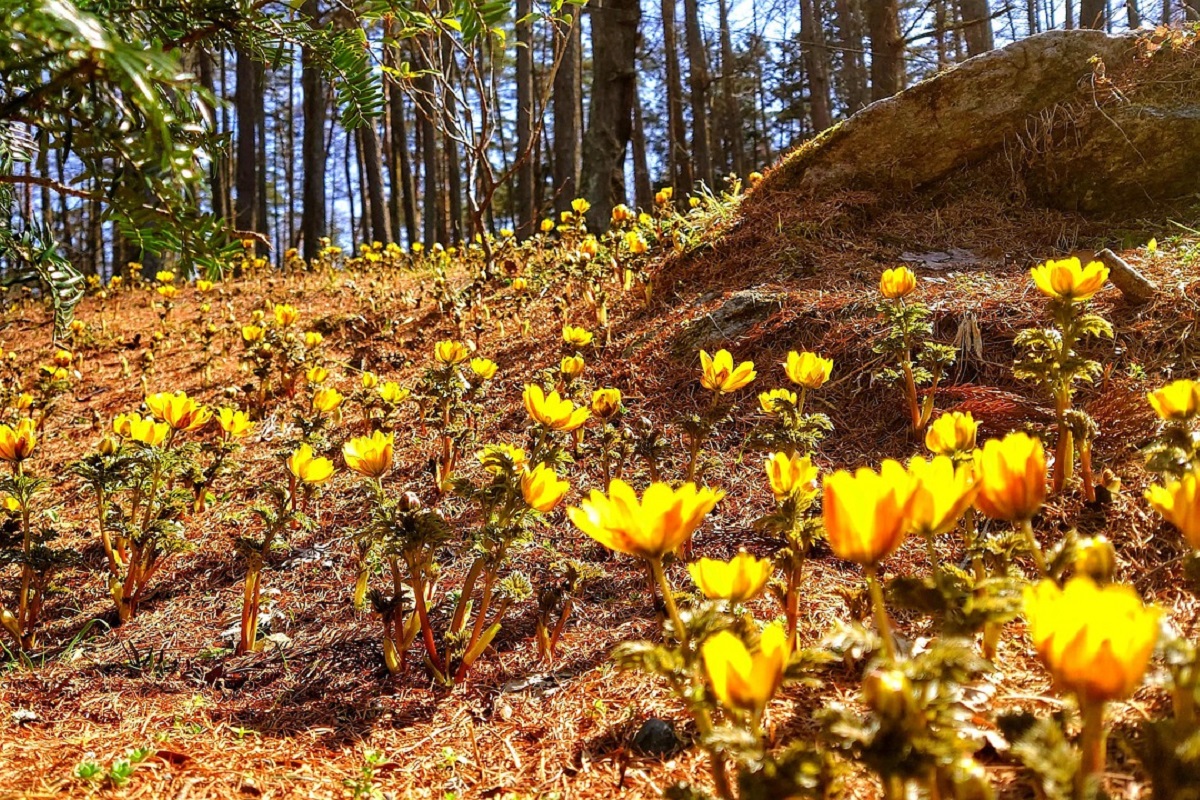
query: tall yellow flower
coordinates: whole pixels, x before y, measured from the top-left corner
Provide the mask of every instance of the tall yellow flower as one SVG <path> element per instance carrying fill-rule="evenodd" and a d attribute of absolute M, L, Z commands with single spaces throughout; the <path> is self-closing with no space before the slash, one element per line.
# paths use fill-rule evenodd
<path fill-rule="evenodd" d="M 1090 578 L 1075 577 L 1062 590 L 1050 579 L 1025 589 L 1025 610 L 1031 638 L 1038 655 L 1060 688 L 1073 692 L 1084 705 L 1127 698 L 1141 683 L 1158 636 L 1161 610 L 1155 607 L 1145 607 L 1133 588 L 1113 583 L 1100 589 Z"/>
<path fill-rule="evenodd" d="M 791 656 L 789 638 L 783 627 L 776 623 L 766 627 L 760 637 L 758 651 L 751 653 L 739 637 L 727 630 L 721 631 L 704 642 L 701 649 L 705 671 L 714 694 L 726 709 L 748 713 L 757 718 L 782 684 L 785 671 Z"/>
<path fill-rule="evenodd" d="M 324 340 L 324 335 L 317 331 L 309 331 L 304 334 L 305 346 L 310 349 L 316 348 L 322 344 Z"/>
<path fill-rule="evenodd" d="M 582 407 L 577 407 L 569 400 L 561 397 L 557 391 L 553 391 L 547 396 L 541 387 L 535 384 L 526 385 L 523 395 L 523 401 L 526 411 L 533 420 L 553 430 L 565 432 L 574 431 L 583 425 L 590 415 L 589 409 Z"/>
<path fill-rule="evenodd" d="M 1040 440 L 1021 432 L 1007 434 L 1002 440 L 992 439 L 985 443 L 983 449 L 975 451 L 974 472 L 980 487 L 974 504 L 985 515 L 994 519 L 1009 521 L 1022 521 L 1031 519 L 1040 509 L 1046 497 L 1046 469 L 1044 449 Z"/>
<path fill-rule="evenodd" d="M 307 444 L 303 444 L 287 458 L 287 466 L 292 475 L 297 479 L 307 484 L 318 485 L 327 482 L 332 476 L 334 472 L 334 464 L 327 458 L 315 456 L 312 447 Z"/>
<path fill-rule="evenodd" d="M 925 443 L 928 450 L 935 455 L 958 456 L 973 451 L 976 445 L 977 423 L 969 412 L 951 412 L 940 415 L 926 430 Z"/>
<path fill-rule="evenodd" d="M 583 327 L 568 325 L 564 325 L 562 329 L 562 338 L 565 344 L 575 347 L 585 347 L 593 341 L 594 335 Z"/>
<path fill-rule="evenodd" d="M 5 424 L 0 426 L 0 461 L 12 463 L 19 463 L 32 455 L 37 443 L 36 427 L 32 419 L 27 417 L 19 420 L 15 428 Z"/>
<path fill-rule="evenodd" d="M 265 335 L 265 330 L 260 326 L 251 324 L 243 326 L 241 330 L 243 339 L 246 344 L 254 344 L 263 340 Z"/>
<path fill-rule="evenodd" d="M 1105 285 L 1109 275 L 1109 268 L 1099 261 L 1092 261 L 1084 267 L 1076 256 L 1060 260 L 1049 260 L 1031 269 L 1031 276 L 1038 289 L 1048 297 L 1073 302 L 1087 301 Z"/>
<path fill-rule="evenodd" d="M 374 389 L 378 386 L 380 381 L 379 377 L 376 373 L 369 371 L 364 371 L 361 376 L 361 387 L 365 390 L 369 390 Z"/>
<path fill-rule="evenodd" d="M 898 461 L 885 460 L 878 474 L 865 466 L 852 473 L 842 470 L 826 477 L 823 483 L 823 512 L 824 524 L 831 547 L 838 557 L 872 568 L 897 549 L 906 535 L 907 517 L 913 498 L 912 478 Z"/>
<path fill-rule="evenodd" d="M 776 414 L 797 408 L 799 400 L 797 394 L 789 389 L 779 388 L 760 393 L 758 397 L 760 406 L 765 413 Z"/>
<path fill-rule="evenodd" d="M 218 410 L 217 418 L 219 425 L 228 438 L 242 438 L 248 435 L 252 431 L 254 424 L 245 412 L 228 407 L 224 407 Z"/>
<path fill-rule="evenodd" d="M 324 387 L 313 393 L 312 404 L 313 410 L 318 412 L 327 413 L 334 411 L 342 404 L 344 397 L 335 387 Z"/>
<path fill-rule="evenodd" d="M 774 570 L 774 566 L 770 559 L 758 559 L 742 550 L 728 562 L 706 558 L 702 558 L 687 567 L 696 585 L 708 599 L 718 599 L 741 603 L 758 596 L 766 586 Z"/>
<path fill-rule="evenodd" d="M 971 505 L 978 489 L 970 467 L 965 465 L 956 466 L 949 456 L 939 455 L 928 461 L 921 458 L 913 458 L 909 463 L 909 473 L 913 480 L 913 495 L 908 514 L 909 532 L 925 536 L 938 535 L 952 530 L 962 515 Z"/>
<path fill-rule="evenodd" d="M 883 271 L 880 282 L 880 290 L 884 297 L 891 299 L 901 298 L 912 292 L 916 286 L 916 277 L 912 270 L 904 266 Z"/>
<path fill-rule="evenodd" d="M 467 360 L 470 355 L 468 348 L 464 343 L 453 340 L 444 340 L 438 342 L 435 346 L 435 359 L 440 363 L 447 365 L 457 365 Z"/>
<path fill-rule="evenodd" d="M 622 401 L 622 394 L 620 390 L 615 388 L 600 388 L 593 391 L 591 402 L 591 410 L 594 415 L 602 419 L 607 419 L 613 416 L 620 410 Z"/>
<path fill-rule="evenodd" d="M 327 368 L 319 365 L 315 365 L 306 370 L 306 378 L 310 383 L 319 385 L 324 383 L 329 378 L 329 372 Z"/>
<path fill-rule="evenodd" d="M 201 279 L 196 279 L 195 286 L 196 290 L 201 293 L 205 293 L 209 291 L 213 288 L 214 284 L 212 281 Z"/>
<path fill-rule="evenodd" d="M 295 307 L 287 304 L 276 304 L 273 310 L 276 323 L 281 327 L 286 328 L 291 326 L 299 320 L 299 312 Z"/>
<path fill-rule="evenodd" d="M 121 436 L 152 447 L 160 446 L 165 442 L 171 432 L 171 426 L 166 422 L 157 422 L 149 417 L 142 418 L 138 413 L 120 414 L 114 420 L 114 432 Z"/>
<path fill-rule="evenodd" d="M 560 479 L 552 468 L 544 464 L 538 464 L 533 470 L 524 467 L 520 483 L 523 497 L 527 505 L 536 510 L 545 513 L 550 511 L 558 505 L 570 487 L 569 482 Z"/>
<path fill-rule="evenodd" d="M 828 359 L 807 351 L 800 353 L 790 350 L 784 363 L 785 372 L 789 380 L 803 388 L 813 390 L 821 388 L 828 380 L 831 374 L 833 363 L 832 359 Z"/>
<path fill-rule="evenodd" d="M 745 361 L 734 367 L 732 357 L 728 350 L 723 349 L 710 357 L 706 351 L 701 350 L 700 355 L 702 372 L 701 383 L 704 388 L 723 394 L 734 392 L 752 382 L 756 376 L 753 362 Z"/>
<path fill-rule="evenodd" d="M 161 392 L 147 396 L 145 400 L 147 407 L 154 416 L 167 423 L 176 431 L 193 431 L 207 423 L 213 417 L 210 409 L 198 403 L 184 392 L 179 391 L 174 393 Z"/>
<path fill-rule="evenodd" d="M 782 502 L 790 497 L 806 494 L 815 494 L 815 489 L 818 470 L 812 463 L 809 457 L 796 454 L 790 456 L 783 452 L 776 452 L 766 459 L 764 466 L 772 492 L 778 501 Z"/>
<path fill-rule="evenodd" d="M 1193 472 L 1165 486 L 1152 485 L 1145 491 L 1145 497 L 1151 506 L 1168 521 L 1178 528 L 1190 546 L 1196 550 L 1200 550 L 1200 476 Z"/>
<path fill-rule="evenodd" d="M 381 478 L 391 469 L 394 455 L 394 434 L 385 434 L 377 430 L 369 436 L 356 437 L 343 444 L 343 455 L 347 468 L 368 478 Z"/>
<path fill-rule="evenodd" d="M 1147 398 L 1156 413 L 1161 419 L 1169 421 L 1185 421 L 1194 417 L 1200 409 L 1200 384 L 1192 380 L 1184 379 L 1174 381 L 1148 394 Z"/>
<path fill-rule="evenodd" d="M 569 508 L 567 512 L 570 519 L 581 531 L 612 550 L 656 562 L 688 540 L 724 494 L 706 487 L 699 489 L 690 481 L 675 491 L 665 483 L 657 482 L 648 487 L 640 501 L 631 487 L 619 478 L 611 482 L 608 497 L 596 489 L 577 507 Z"/>

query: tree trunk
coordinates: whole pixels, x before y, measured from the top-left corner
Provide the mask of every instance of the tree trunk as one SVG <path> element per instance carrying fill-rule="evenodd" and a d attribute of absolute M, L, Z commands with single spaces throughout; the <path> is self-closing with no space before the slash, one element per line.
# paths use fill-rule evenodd
<path fill-rule="evenodd" d="M 867 71 L 864 53 L 864 42 L 860 11 L 857 0 L 836 0 L 835 7 L 840 44 L 842 51 L 842 78 L 848 111 L 852 114 L 868 102 Z"/>
<path fill-rule="evenodd" d="M 652 184 L 648 165 L 647 146 L 643 115 L 643 109 L 636 79 L 634 88 L 635 94 L 633 112 L 633 124 L 631 137 L 633 164 L 635 207 L 642 209 L 648 209 L 652 207 L 654 190 Z"/>
<path fill-rule="evenodd" d="M 899 9 L 898 0 L 870 0 L 867 4 L 868 27 L 871 40 L 871 94 L 873 101 L 892 96 L 903 89 L 904 79 L 903 41 L 899 25 Z"/>
<path fill-rule="evenodd" d="M 830 102 L 828 55 L 824 39 L 823 23 L 818 13 L 817 0 L 801 0 L 801 29 L 802 49 L 810 99 L 810 111 L 814 132 L 820 132 L 833 124 Z"/>
<path fill-rule="evenodd" d="M 678 40 L 676 26 L 676 0 L 661 0 L 662 11 L 664 50 L 663 54 L 665 65 L 668 114 L 668 167 L 672 184 L 682 190 L 690 190 L 693 184 L 692 167 L 686 143 L 683 110 L 683 93 L 678 51 Z M 595 39 L 596 15 L 593 15 L 593 42 Z"/>
<path fill-rule="evenodd" d="M 747 174 L 745 160 L 743 126 L 739 105 L 738 95 L 734 82 L 738 75 L 728 16 L 728 0 L 718 0 L 721 57 L 722 121 L 729 166 L 733 173 L 742 178 Z M 635 129 L 640 123 L 641 109 L 640 100 L 635 108 Z"/>
<path fill-rule="evenodd" d="M 369 232 L 365 233 L 364 239 L 384 243 L 392 241 L 382 175 L 382 163 L 377 129 L 372 119 L 367 119 L 358 127 L 357 134 L 361 160 L 366 186 L 368 206 L 364 211 L 364 220 L 369 221 Z"/>
<path fill-rule="evenodd" d="M 435 121 L 436 108 L 435 83 L 431 75 L 426 72 L 433 67 L 422 52 L 422 47 L 416 47 L 415 60 L 419 71 L 415 81 L 415 94 L 419 120 L 423 168 L 424 239 L 426 244 L 446 243 L 448 239 L 448 229 L 442 198 L 444 193 L 441 177 L 440 160 Z"/>
<path fill-rule="evenodd" d="M 1138 29 L 1141 25 L 1141 15 L 1136 0 L 1125 0 L 1125 4 L 1127 15 L 1127 24 L 1130 29 Z"/>
<path fill-rule="evenodd" d="M 1101 30 L 1105 29 L 1107 25 L 1108 9 L 1108 0 L 1080 0 L 1080 6 L 1079 27 Z"/>
<path fill-rule="evenodd" d="M 261 107 L 261 96 L 256 87 L 256 65 L 249 55 L 239 51 L 236 60 L 236 81 L 235 104 L 237 119 L 236 143 L 235 216 L 236 227 L 243 232 L 258 231 L 258 171 L 257 122 L 259 113 L 255 106 Z"/>
<path fill-rule="evenodd" d="M 394 233 L 398 239 L 402 225 L 409 245 L 417 240 L 417 216 L 413 168 L 409 145 L 403 90 L 394 79 L 388 83 L 391 161 L 393 172 L 391 179 L 394 211 L 393 216 Z"/>
<path fill-rule="evenodd" d="M 988 0 L 960 0 L 960 13 L 963 20 L 963 30 L 967 45 L 968 56 L 975 56 L 994 49 L 994 40 L 991 19 L 991 15 Z"/>
<path fill-rule="evenodd" d="M 582 20 L 580 7 L 571 7 L 574 17 L 572 25 L 558 24 L 555 29 L 555 47 L 564 49 L 553 83 L 553 180 L 555 195 L 554 206 L 557 213 L 568 210 L 573 199 L 578 195 L 581 164 L 581 140 L 583 125 L 582 98 L 581 39 Z"/>
<path fill-rule="evenodd" d="M 534 204 L 535 162 L 532 150 L 534 121 L 533 116 L 534 92 L 533 59 L 532 0 L 516 0 L 516 96 L 517 108 L 516 112 L 517 136 L 516 158 L 521 159 L 516 170 L 515 215 L 517 236 L 522 239 L 526 238 L 535 230 L 536 212 Z"/>
<path fill-rule="evenodd" d="M 604 0 L 592 17 L 593 76 L 588 130 L 584 142 L 582 179 L 586 198 L 590 201 L 589 224 L 594 230 L 603 230 L 608 224 L 613 206 L 625 200 L 624 171 L 625 152 L 631 132 L 636 78 L 635 62 L 641 15 L 639 0 Z"/>
<path fill-rule="evenodd" d="M 317 258 L 321 248 L 320 239 L 327 235 L 326 208 L 326 148 L 324 139 L 327 113 L 327 104 L 324 79 L 310 49 L 304 47 L 301 52 L 301 76 L 303 125 L 301 149 L 302 169 L 302 203 L 300 228 L 304 259 L 310 263 Z M 302 11 L 316 26 L 320 13 L 318 0 L 306 0 Z"/>
<path fill-rule="evenodd" d="M 692 146 L 694 178 L 711 187 L 715 184 L 712 165 L 709 117 L 708 89 L 710 84 L 706 47 L 699 21 L 699 0 L 684 0 L 685 20 L 685 35 L 688 53 L 690 102 L 692 115 Z"/>
<path fill-rule="evenodd" d="M 227 156 L 223 148 L 218 147 L 210 154 L 209 183 L 213 216 L 223 221 L 229 218 L 231 211 L 229 204 L 228 187 L 225 181 L 225 161 Z M 218 97 L 216 86 L 213 57 L 206 48 L 200 48 L 197 54 L 201 86 L 214 97 Z M 214 118 L 214 128 L 217 123 Z"/>

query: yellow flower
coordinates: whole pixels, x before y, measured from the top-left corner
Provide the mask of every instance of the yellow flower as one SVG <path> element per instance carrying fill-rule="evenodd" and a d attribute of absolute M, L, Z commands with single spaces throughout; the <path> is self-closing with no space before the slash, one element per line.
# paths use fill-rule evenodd
<path fill-rule="evenodd" d="M 892 269 L 888 269 L 883 272 L 880 283 L 880 291 L 887 299 L 896 299 L 904 297 L 913 291 L 916 286 L 916 275 L 907 267 L 902 266 Z"/>
<path fill-rule="evenodd" d="M 178 288 L 171 284 L 167 284 L 155 287 L 158 294 L 168 300 L 175 298 L 178 293 Z"/>
<path fill-rule="evenodd" d="M 305 333 L 305 346 L 310 349 L 317 347 L 324 342 L 324 337 L 320 332 L 314 331 L 309 331 Z"/>
<path fill-rule="evenodd" d="M 760 638 L 758 650 L 752 654 L 739 637 L 726 629 L 704 641 L 701 649 L 706 674 L 716 697 L 725 708 L 759 716 L 782 683 L 785 670 L 791 655 L 789 639 L 782 625 L 775 623 L 766 627 Z"/>
<path fill-rule="evenodd" d="M 704 349 L 700 353 L 702 372 L 701 383 L 704 388 L 723 394 L 735 391 L 749 384 L 756 376 L 753 362 L 748 361 L 740 363 L 735 369 L 731 354 L 723 348 L 712 357 Z"/>
<path fill-rule="evenodd" d="M 248 435 L 252 431 L 254 424 L 245 412 L 228 407 L 224 407 L 218 410 L 217 419 L 219 424 L 224 433 L 230 438 L 242 438 Z"/>
<path fill-rule="evenodd" d="M 928 461 L 921 458 L 912 458 L 907 466 L 914 483 L 912 501 L 909 511 L 909 532 L 929 536 L 945 533 L 953 529 L 962 515 L 971 505 L 978 489 L 970 467 L 963 465 L 957 467 L 949 456 L 939 455 Z"/>
<path fill-rule="evenodd" d="M 299 320 L 299 311 L 294 307 L 287 304 L 276 304 L 273 309 L 276 322 L 280 327 L 289 327 L 294 324 Z"/>
<path fill-rule="evenodd" d="M 303 444 L 287 458 L 287 466 L 292 475 L 300 481 L 313 485 L 318 485 L 327 481 L 332 477 L 334 470 L 334 465 L 329 459 L 322 457 L 316 457 L 311 446 L 307 444 Z"/>
<path fill-rule="evenodd" d="M 526 290 L 528 286 L 528 283 L 526 279 L 518 276 L 512 280 L 511 287 L 515 292 L 522 292 Z"/>
<path fill-rule="evenodd" d="M 150 417 L 143 417 L 136 413 L 118 415 L 114 420 L 114 432 L 122 436 L 152 447 L 157 447 L 165 442 L 171 430 L 171 426 L 166 422 L 156 422 Z"/>
<path fill-rule="evenodd" d="M 530 384 L 525 387 L 523 394 L 523 402 L 529 416 L 535 421 L 553 430 L 567 432 L 577 430 L 591 415 L 587 408 L 577 407 L 569 400 L 561 397 L 557 391 L 553 391 L 547 396 L 539 385 Z"/>
<path fill-rule="evenodd" d="M 929 426 L 925 436 L 925 445 L 930 452 L 936 455 L 956 456 L 973 451 L 976 445 L 977 424 L 970 412 L 950 412 L 941 415 Z"/>
<path fill-rule="evenodd" d="M 22 418 L 17 424 L 16 429 L 6 424 L 0 426 L 0 461 L 12 463 L 18 463 L 28 458 L 36 447 L 37 441 L 36 426 L 31 418 Z"/>
<path fill-rule="evenodd" d="M 1161 609 L 1145 606 L 1131 587 L 1113 584 L 1100 588 L 1089 578 L 1075 577 L 1062 590 L 1052 580 L 1043 580 L 1037 586 L 1025 588 L 1025 609 L 1030 635 L 1036 651 L 1058 686 L 1074 693 L 1084 705 L 1123 699 L 1129 696 L 1141 683 L 1158 636 Z"/>
<path fill-rule="evenodd" d="M 536 510 L 545 513 L 553 509 L 562 499 L 571 486 L 567 481 L 559 479 L 554 470 L 544 464 L 539 464 L 532 471 L 525 467 L 521 479 L 521 488 L 523 497 L 527 505 Z"/>
<path fill-rule="evenodd" d="M 26 392 L 19 395 L 16 399 L 14 405 L 15 409 L 19 411 L 25 411 L 32 407 L 33 403 L 33 397 L 31 393 Z"/>
<path fill-rule="evenodd" d="M 361 376 L 361 385 L 364 390 L 370 390 L 376 388 L 379 384 L 379 378 L 377 374 L 369 371 L 364 371 Z"/>
<path fill-rule="evenodd" d="M 156 280 L 161 283 L 168 284 L 173 283 L 176 277 L 174 273 L 175 272 L 163 270 L 156 273 Z"/>
<path fill-rule="evenodd" d="M 879 474 L 864 466 L 852 474 L 843 470 L 826 477 L 823 484 L 823 515 L 826 532 L 832 549 L 838 557 L 867 566 L 876 565 L 899 547 L 906 533 L 907 514 L 913 498 L 912 479 L 901 464 L 893 460 L 884 460 Z"/>
<path fill-rule="evenodd" d="M 500 236 L 503 238 L 511 238 L 515 235 L 513 229 L 509 228 L 501 228 L 500 231 Z"/>
<path fill-rule="evenodd" d="M 634 216 L 633 212 L 624 204 L 618 204 L 612 209 L 611 216 L 611 222 L 613 226 L 632 220 Z"/>
<path fill-rule="evenodd" d="M 560 371 L 563 377 L 568 380 L 572 380 L 579 377 L 583 374 L 585 367 L 585 363 L 583 357 L 573 356 L 566 356 L 562 358 L 560 365 Z"/>
<path fill-rule="evenodd" d="M 585 214 L 591 207 L 590 202 L 582 198 L 574 198 L 571 203 L 572 210 L 579 215 Z"/>
<path fill-rule="evenodd" d="M 540 228 L 541 232 L 546 233 L 553 231 L 555 227 L 555 223 L 553 219 L 543 219 L 540 224 Z"/>
<path fill-rule="evenodd" d="M 1041 441 L 1020 432 L 1008 434 L 1003 440 L 992 439 L 986 442 L 982 450 L 976 450 L 974 458 L 974 474 L 980 486 L 975 502 L 976 507 L 988 517 L 999 520 L 1016 521 L 1031 519 L 1041 507 L 1046 497 L 1046 467 L 1044 450 Z"/>
<path fill-rule="evenodd" d="M 598 254 L 599 248 L 599 244 L 595 237 L 588 235 L 580 244 L 578 250 L 583 257 L 588 259 L 593 258 Z"/>
<path fill-rule="evenodd" d="M 1154 509 L 1181 532 L 1190 546 L 1196 550 L 1200 550 L 1200 477 L 1194 472 L 1164 486 L 1152 485 L 1145 491 L 1145 498 Z"/>
<path fill-rule="evenodd" d="M 790 351 L 784 364 L 786 375 L 792 382 L 807 389 L 813 390 L 821 388 L 828 380 L 831 374 L 833 363 L 832 359 L 827 359 L 810 352 L 797 353 L 796 351 Z"/>
<path fill-rule="evenodd" d="M 485 470 L 494 475 L 499 474 L 503 471 L 499 460 L 504 459 L 514 468 L 518 468 L 525 464 L 527 457 L 525 449 L 506 443 L 487 445 L 477 453 L 477 457 Z"/>
<path fill-rule="evenodd" d="M 492 360 L 485 358 L 473 358 L 470 362 L 470 367 L 473 373 L 482 381 L 487 381 L 494 377 L 499 366 Z"/>
<path fill-rule="evenodd" d="M 73 354 L 69 351 L 60 349 L 57 350 L 52 358 L 53 363 L 59 367 L 66 367 L 71 365 L 74 359 Z"/>
<path fill-rule="evenodd" d="M 389 471 L 393 463 L 394 447 L 394 434 L 384 434 L 380 431 L 374 431 L 371 436 L 356 437 L 343 444 L 343 456 L 347 467 L 358 474 L 371 478 L 380 478 Z"/>
<path fill-rule="evenodd" d="M 647 243 L 640 233 L 636 231 L 630 231 L 624 234 L 624 243 L 631 254 L 636 255 L 640 255 L 646 253 L 649 248 Z"/>
<path fill-rule="evenodd" d="M 1109 269 L 1100 261 L 1092 261 L 1084 267 L 1076 256 L 1060 260 L 1049 260 L 1031 269 L 1031 276 L 1038 289 L 1048 297 L 1074 302 L 1082 302 L 1089 299 L 1104 286 L 1108 279 Z"/>
<path fill-rule="evenodd" d="M 470 357 L 470 353 L 466 345 L 461 342 L 452 340 L 444 340 L 438 342 L 435 347 L 435 359 L 440 363 L 447 365 L 456 365 L 465 361 Z"/>
<path fill-rule="evenodd" d="M 783 388 L 766 391 L 759 394 L 760 406 L 765 413 L 780 413 L 798 407 L 798 398 L 796 392 Z"/>
<path fill-rule="evenodd" d="M 170 425 L 170 427 L 178 431 L 193 431 L 207 423 L 212 417 L 211 410 L 199 404 L 185 393 L 180 391 L 173 393 L 162 392 L 150 395 L 145 398 L 146 406 L 154 416 Z"/>
<path fill-rule="evenodd" d="M 263 340 L 265 333 L 264 329 L 257 325 L 246 325 L 241 328 L 243 340 L 248 344 L 252 344 Z"/>
<path fill-rule="evenodd" d="M 656 192 L 655 197 L 656 204 L 663 205 L 670 203 L 673 197 L 673 187 L 666 187 Z"/>
<path fill-rule="evenodd" d="M 198 279 L 195 284 L 196 290 L 201 293 L 205 293 L 213 289 L 214 283 L 211 281 L 203 279 Z"/>
<path fill-rule="evenodd" d="M 569 345 L 576 347 L 584 347 L 591 343 L 593 339 L 593 334 L 580 326 L 565 325 L 562 329 L 562 337 L 564 342 Z"/>
<path fill-rule="evenodd" d="M 696 585 L 709 600 L 726 600 L 736 603 L 743 603 L 759 595 L 765 587 L 775 568 L 770 559 L 758 559 L 742 550 L 729 562 L 704 558 L 688 566 L 689 572 Z"/>
<path fill-rule="evenodd" d="M 724 493 L 707 487 L 699 489 L 690 481 L 675 491 L 666 483 L 656 482 L 647 488 L 640 502 L 633 489 L 621 479 L 614 479 L 607 495 L 593 489 L 588 498 L 567 511 L 569 518 L 580 530 L 609 549 L 653 561 L 673 551 L 690 538 Z"/>
<path fill-rule="evenodd" d="M 329 375 L 329 371 L 321 365 L 315 365 L 306 370 L 306 378 L 310 383 L 317 384 L 321 384 L 325 382 Z"/>
<path fill-rule="evenodd" d="M 776 452 L 766 459 L 764 466 L 772 492 L 779 502 L 791 497 L 815 492 L 815 482 L 819 472 L 807 455 L 802 457 L 797 454 L 790 456 L 783 452 Z"/>
<path fill-rule="evenodd" d="M 398 405 L 408 399 L 411 393 L 409 389 L 403 388 L 396 382 L 392 381 L 388 381 L 379 388 L 378 393 L 381 399 L 386 403 L 393 405 Z"/>
<path fill-rule="evenodd" d="M 1148 394 L 1147 399 L 1159 417 L 1164 420 L 1185 421 L 1194 417 L 1200 407 L 1200 385 L 1196 381 L 1184 379 L 1174 381 Z"/>
<path fill-rule="evenodd" d="M 344 396 L 335 388 L 331 387 L 324 387 L 314 392 L 312 403 L 312 407 L 314 411 L 326 413 L 331 412 L 338 408 L 344 400 Z"/>
<path fill-rule="evenodd" d="M 755 186 L 762 181 L 764 177 L 762 173 L 757 171 L 754 171 L 748 174 L 748 180 L 751 186 Z"/>
<path fill-rule="evenodd" d="M 593 391 L 591 402 L 591 412 L 599 418 L 606 419 L 613 416 L 620 410 L 622 399 L 622 394 L 620 390 L 615 388 L 601 388 Z"/>

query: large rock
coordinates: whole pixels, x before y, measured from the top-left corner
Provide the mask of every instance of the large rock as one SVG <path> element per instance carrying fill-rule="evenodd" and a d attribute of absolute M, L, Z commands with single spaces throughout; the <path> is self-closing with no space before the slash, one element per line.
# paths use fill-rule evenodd
<path fill-rule="evenodd" d="M 815 194 L 846 189 L 888 192 L 916 189 L 991 158 L 993 169 L 1009 169 L 1031 198 L 1068 210 L 1107 210 L 1182 196 L 1197 191 L 1200 180 L 1200 81 L 1194 52 L 1163 50 L 1152 57 L 1138 46 L 1138 33 L 1111 36 L 1098 30 L 1045 32 L 972 59 L 863 110 L 796 150 L 769 176 L 760 189 L 799 190 Z M 1175 82 L 1193 88 L 1166 95 L 1138 77 L 1166 61 L 1176 67 Z"/>

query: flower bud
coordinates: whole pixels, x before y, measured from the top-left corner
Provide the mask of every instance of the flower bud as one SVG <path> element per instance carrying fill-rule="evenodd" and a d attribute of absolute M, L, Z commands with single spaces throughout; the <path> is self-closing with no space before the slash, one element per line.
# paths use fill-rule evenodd
<path fill-rule="evenodd" d="M 1098 584 L 1104 584 L 1112 582 L 1116 565 L 1116 558 L 1115 549 L 1111 542 L 1102 535 L 1082 539 L 1077 543 L 1074 564 L 1076 574 L 1088 576 Z"/>

